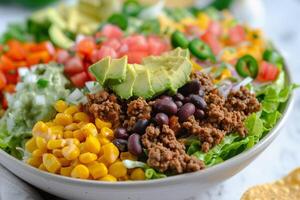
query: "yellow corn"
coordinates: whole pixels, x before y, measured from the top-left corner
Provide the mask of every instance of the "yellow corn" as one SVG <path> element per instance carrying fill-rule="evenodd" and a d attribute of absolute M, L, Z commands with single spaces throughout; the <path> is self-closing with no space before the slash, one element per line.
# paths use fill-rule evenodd
<path fill-rule="evenodd" d="M 47 170 L 44 164 L 42 162 L 38 168 L 43 171 L 47 171 Z"/>
<path fill-rule="evenodd" d="M 32 154 L 33 157 L 42 157 L 43 154 L 47 152 L 40 149 L 37 149 L 33 151 Z"/>
<path fill-rule="evenodd" d="M 113 176 L 108 174 L 108 175 L 105 176 L 99 179 L 101 181 L 115 182 L 118 180 Z"/>
<path fill-rule="evenodd" d="M 105 127 L 103 127 L 100 132 L 100 135 L 109 139 L 109 140 L 113 140 L 114 138 L 114 133 L 112 129 Z"/>
<path fill-rule="evenodd" d="M 79 148 L 76 145 L 72 144 L 70 145 L 69 145 L 65 147 L 62 149 L 62 153 L 65 158 L 69 160 L 74 160 L 79 156 L 80 152 Z"/>
<path fill-rule="evenodd" d="M 61 148 L 65 146 L 66 145 L 66 141 L 63 139 L 53 139 L 49 140 L 47 144 L 47 148 L 51 150 Z"/>
<path fill-rule="evenodd" d="M 58 172 L 57 171 L 60 169 L 61 165 L 61 164 L 57 158 L 52 154 L 47 153 L 45 154 L 44 154 L 42 158 L 43 162 L 43 163 L 48 171 L 52 173 Z"/>
<path fill-rule="evenodd" d="M 136 161 L 137 159 L 137 157 L 129 152 L 121 152 L 120 154 L 120 158 L 122 161 L 125 160 L 132 160 Z"/>
<path fill-rule="evenodd" d="M 105 145 L 111 142 L 110 141 L 108 138 L 107 138 L 100 135 L 98 135 L 98 139 L 101 145 Z"/>
<path fill-rule="evenodd" d="M 42 162 L 42 158 L 40 157 L 32 157 L 28 159 L 27 160 L 26 162 L 30 165 L 37 168 L 41 165 Z"/>
<path fill-rule="evenodd" d="M 88 152 L 89 152 L 93 153 L 98 154 L 100 150 L 100 143 L 98 139 L 96 137 L 92 136 L 88 136 L 86 139 L 86 140 L 84 144 L 84 149 Z"/>
<path fill-rule="evenodd" d="M 210 19 L 208 15 L 204 13 L 200 13 L 197 18 L 198 18 L 198 24 L 201 30 L 206 30 L 208 28 L 210 21 Z"/>
<path fill-rule="evenodd" d="M 60 149 L 54 149 L 52 152 L 54 156 L 57 156 L 55 157 L 59 158 L 63 157 L 62 150 Z"/>
<path fill-rule="evenodd" d="M 89 135 L 96 136 L 98 135 L 98 133 L 97 129 L 95 125 L 91 123 L 89 123 L 85 125 L 81 128 L 81 130 L 84 134 L 86 137 L 91 136 Z"/>
<path fill-rule="evenodd" d="M 65 140 L 67 145 L 69 145 L 73 144 L 77 146 L 81 143 L 80 142 L 77 138 L 68 138 L 66 139 Z"/>
<path fill-rule="evenodd" d="M 107 144 L 102 147 L 103 153 L 103 159 L 107 161 L 109 164 L 113 163 L 117 160 L 119 155 L 119 151 L 117 147 L 112 143 L 108 143 L 110 144 Z"/>
<path fill-rule="evenodd" d="M 64 131 L 63 133 L 63 137 L 66 138 L 72 138 L 73 136 L 73 131 L 67 130 L 69 131 Z"/>
<path fill-rule="evenodd" d="M 32 130 L 32 135 L 35 136 L 42 136 L 42 137 L 48 133 L 48 127 L 44 122 L 40 121 L 38 121 L 34 126 Z"/>
<path fill-rule="evenodd" d="M 62 138 L 63 134 L 63 131 L 64 127 L 59 125 L 56 125 L 49 128 L 49 134 L 48 139 L 60 138 L 58 137 Z"/>
<path fill-rule="evenodd" d="M 67 158 L 62 157 L 57 159 L 60 161 L 58 162 L 60 162 L 62 167 L 66 167 L 70 165 L 71 161 L 66 159 Z"/>
<path fill-rule="evenodd" d="M 58 100 L 55 104 L 54 106 L 57 112 L 64 112 L 68 107 L 68 106 L 66 102 L 62 100 Z"/>
<path fill-rule="evenodd" d="M 36 145 L 40 150 L 45 151 L 47 150 L 47 140 L 46 142 L 45 138 L 43 138 L 39 136 L 35 138 L 36 142 Z"/>
<path fill-rule="evenodd" d="M 86 136 L 85 135 L 82 130 L 76 130 L 74 131 L 73 132 L 73 137 L 77 139 L 81 142 L 84 141 Z"/>
<path fill-rule="evenodd" d="M 50 121 L 45 123 L 48 127 L 55 126 L 56 124 L 54 122 Z"/>
<path fill-rule="evenodd" d="M 75 122 L 89 122 L 90 121 L 89 117 L 86 113 L 82 112 L 78 112 L 74 114 L 73 118 Z"/>
<path fill-rule="evenodd" d="M 78 125 L 79 129 L 80 128 L 84 127 L 87 123 L 88 122 L 79 122 Z"/>
<path fill-rule="evenodd" d="M 79 111 L 79 110 L 78 106 L 72 105 L 73 106 L 69 106 L 64 112 L 66 114 L 72 115 Z"/>
<path fill-rule="evenodd" d="M 108 170 L 106 166 L 102 163 L 95 162 L 91 164 L 88 167 L 89 171 L 91 175 L 94 179 L 98 179 L 107 175 L 108 174 Z"/>
<path fill-rule="evenodd" d="M 96 160 L 97 160 L 97 155 L 93 153 L 85 152 L 87 153 L 84 153 L 79 156 L 79 160 L 80 162 L 85 164 L 90 163 Z"/>
<path fill-rule="evenodd" d="M 71 172 L 71 176 L 75 178 L 86 179 L 89 177 L 89 169 L 85 166 L 81 164 L 80 164 L 76 166 L 75 166 Z"/>
<path fill-rule="evenodd" d="M 73 121 L 73 119 L 71 115 L 70 114 L 62 113 L 58 113 L 53 121 L 54 121 L 54 123 L 65 126 L 71 124 Z"/>
<path fill-rule="evenodd" d="M 30 139 L 26 142 L 25 146 L 25 150 L 31 153 L 38 148 L 36 144 L 36 140 L 35 137 L 34 137 Z"/>
<path fill-rule="evenodd" d="M 145 175 L 144 170 L 140 168 L 135 168 L 137 169 L 134 169 L 130 175 L 130 179 L 133 180 L 145 180 Z"/>
<path fill-rule="evenodd" d="M 79 129 L 79 128 L 78 124 L 74 123 L 72 123 L 64 127 L 64 130 L 67 131 L 73 131 Z"/>
<path fill-rule="evenodd" d="M 127 175 L 124 176 L 119 178 L 118 177 L 118 181 L 127 181 L 131 178 Z"/>
<path fill-rule="evenodd" d="M 70 177 L 71 175 L 72 169 L 73 171 L 73 166 L 68 166 L 70 167 L 61 167 L 60 172 L 61 175 Z"/>
<path fill-rule="evenodd" d="M 106 122 L 102 120 L 101 120 L 98 118 L 96 118 L 95 123 L 97 128 L 100 129 L 105 128 L 103 127 L 111 128 L 112 126 L 113 125 L 109 122 Z"/>
<path fill-rule="evenodd" d="M 118 161 L 114 163 L 109 167 L 108 171 L 109 173 L 110 174 L 115 177 L 118 178 L 125 176 L 127 173 L 127 169 L 123 164 L 121 161 Z"/>

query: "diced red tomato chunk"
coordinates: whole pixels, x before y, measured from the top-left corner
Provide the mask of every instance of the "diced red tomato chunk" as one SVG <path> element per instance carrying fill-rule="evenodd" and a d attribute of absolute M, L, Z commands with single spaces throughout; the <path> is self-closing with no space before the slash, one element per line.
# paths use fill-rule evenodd
<path fill-rule="evenodd" d="M 108 24 L 104 26 L 101 32 L 101 36 L 103 36 L 109 39 L 117 38 L 117 39 L 122 37 L 123 36 L 123 32 L 122 31 L 119 27 L 109 24 Z"/>
<path fill-rule="evenodd" d="M 82 72 L 84 71 L 84 67 L 82 61 L 79 57 L 76 56 L 71 58 L 66 62 L 64 69 L 65 73 L 69 75 L 71 75 Z"/>
<path fill-rule="evenodd" d="M 85 86 L 85 81 L 86 83 L 89 79 L 88 74 L 85 72 L 80 72 L 82 73 L 78 73 L 70 77 L 71 82 L 75 85 L 73 86 L 79 87 L 80 87 L 80 88 Z"/>
<path fill-rule="evenodd" d="M 235 44 L 237 44 L 244 41 L 246 38 L 246 34 L 244 28 L 240 25 L 236 25 L 236 26 L 230 29 L 229 30 L 229 39 L 230 43 L 234 45 Z"/>
<path fill-rule="evenodd" d="M 221 51 L 222 47 L 220 42 L 217 37 L 211 34 L 207 31 L 206 33 L 201 36 L 201 38 L 205 43 L 209 45 L 209 46 L 212 50 L 212 52 L 216 55 Z"/>
<path fill-rule="evenodd" d="M 257 80 L 262 82 L 267 81 L 272 81 L 276 80 L 277 77 L 279 73 L 279 69 L 274 65 L 265 61 L 262 61 L 260 65 L 259 72 L 257 79 Z"/>

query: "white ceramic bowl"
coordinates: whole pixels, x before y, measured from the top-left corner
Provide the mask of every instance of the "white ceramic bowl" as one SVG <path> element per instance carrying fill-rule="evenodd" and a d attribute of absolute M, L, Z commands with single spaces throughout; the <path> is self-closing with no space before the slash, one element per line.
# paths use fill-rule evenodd
<path fill-rule="evenodd" d="M 263 138 L 259 143 L 249 150 L 238 155 L 222 163 L 204 170 L 186 174 L 174 176 L 162 179 L 146 181 L 124 182 L 109 183 L 96 181 L 82 180 L 65 177 L 44 172 L 30 166 L 16 159 L 0 149 L 0 163 L 17 176 L 31 184 L 43 190 L 63 198 L 75 200 L 154 200 L 165 199 L 180 200 L 191 199 L 208 188 L 221 182 L 236 174 L 244 168 L 251 162 L 264 150 L 265 150 L 278 134 L 292 107 L 293 97 L 292 94 L 283 109 L 283 116 L 274 129 Z M 287 79 L 290 83 L 290 74 L 287 68 Z"/>

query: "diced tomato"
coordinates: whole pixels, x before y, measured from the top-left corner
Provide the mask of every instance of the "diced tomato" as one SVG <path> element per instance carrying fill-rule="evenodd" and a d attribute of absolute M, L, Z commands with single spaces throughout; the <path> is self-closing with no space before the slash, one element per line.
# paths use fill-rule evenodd
<path fill-rule="evenodd" d="M 246 34 L 244 28 L 240 25 L 236 25 L 236 26 L 230 29 L 229 30 L 229 38 L 230 44 L 233 44 L 234 45 L 244 41 L 246 38 Z"/>
<path fill-rule="evenodd" d="M 216 37 L 220 37 L 221 36 L 223 31 L 222 28 L 221 24 L 219 22 L 215 21 L 211 21 L 209 24 L 207 31 L 208 32 L 214 36 Z"/>
<path fill-rule="evenodd" d="M 69 75 L 70 75 L 70 76 L 84 71 L 84 67 L 81 59 L 77 56 L 71 58 L 65 63 L 64 72 Z"/>
<path fill-rule="evenodd" d="M 76 45 L 77 52 L 85 56 L 89 56 L 91 55 L 93 51 L 96 47 L 95 41 L 91 38 L 89 37 L 87 37 L 79 41 Z"/>
<path fill-rule="evenodd" d="M 48 63 L 51 59 L 51 57 L 49 53 L 47 52 L 49 51 L 39 51 L 41 52 L 30 53 L 27 57 L 26 59 L 27 61 L 28 66 L 30 66 L 42 63 Z"/>
<path fill-rule="evenodd" d="M 50 55 L 54 55 L 55 53 L 55 49 L 52 43 L 48 41 L 44 42 L 43 42 L 36 44 L 32 44 L 30 47 L 30 51 L 33 52 L 47 51 Z"/>
<path fill-rule="evenodd" d="M 20 61 L 25 59 L 26 57 L 26 52 L 24 48 L 23 48 L 21 43 L 19 41 L 13 40 L 11 40 L 7 42 L 7 44 L 9 48 L 7 52 L 6 51 L 6 56 L 7 56 L 13 60 L 16 61 Z"/>
<path fill-rule="evenodd" d="M 5 71 L 14 70 L 16 67 L 11 59 L 6 56 L 7 55 L 2 55 L 0 58 L 0 62 L 1 70 Z"/>
<path fill-rule="evenodd" d="M 107 47 L 111 47 L 112 48 L 116 51 L 120 48 L 121 44 L 119 40 L 117 39 L 111 39 L 109 40 L 108 40 L 104 42 L 103 43 L 102 45 Z"/>
<path fill-rule="evenodd" d="M 262 61 L 260 65 L 259 72 L 257 79 L 257 80 L 262 82 L 267 81 L 271 81 L 276 80 L 277 77 L 279 73 L 279 69 L 274 65 L 265 61 Z"/>
<path fill-rule="evenodd" d="M 117 53 L 113 48 L 105 46 L 103 46 L 98 50 L 97 50 L 94 56 L 95 56 L 94 59 L 93 63 L 94 62 L 98 62 L 96 61 L 100 60 L 105 57 L 109 56 L 113 58 L 117 58 Z"/>
<path fill-rule="evenodd" d="M 9 84 L 5 86 L 3 90 L 4 92 L 9 93 L 14 93 L 16 88 L 16 85 L 14 84 Z"/>
<path fill-rule="evenodd" d="M 116 38 L 118 39 L 122 37 L 123 36 L 123 32 L 122 31 L 119 27 L 109 24 L 108 24 L 104 26 L 102 30 L 100 35 L 106 37 L 110 39 Z"/>
<path fill-rule="evenodd" d="M 164 52 L 168 50 L 169 49 L 169 45 L 160 38 L 158 37 L 152 36 L 148 38 L 149 50 L 149 54 L 152 55 L 159 55 Z"/>
<path fill-rule="evenodd" d="M 134 35 L 126 38 L 121 41 L 123 45 L 124 44 L 127 45 L 128 49 L 128 51 L 148 51 L 148 43 L 146 39 L 143 35 Z"/>
<path fill-rule="evenodd" d="M 209 32 L 207 31 L 206 33 L 201 36 L 201 39 L 210 46 L 210 47 L 215 55 L 216 55 L 220 52 L 222 48 L 221 44 L 218 39 L 219 38 L 217 38 Z"/>
<path fill-rule="evenodd" d="M 8 107 L 8 103 L 5 97 L 3 97 L 2 100 L 2 107 L 3 109 L 7 109 Z"/>
<path fill-rule="evenodd" d="M 96 81 L 96 79 L 94 75 L 88 71 L 89 78 L 93 81 Z"/>
<path fill-rule="evenodd" d="M 12 84 L 17 84 L 17 83 L 19 80 L 18 74 L 16 70 L 11 70 L 9 71 L 8 71 L 4 73 L 6 77 L 7 83 Z"/>
<path fill-rule="evenodd" d="M 60 64 L 65 64 L 68 60 L 70 57 L 69 53 L 65 50 L 59 50 L 56 54 L 56 61 Z"/>
<path fill-rule="evenodd" d="M 139 64 L 141 63 L 143 58 L 149 55 L 147 52 L 135 51 L 137 52 L 132 51 L 130 53 L 129 51 L 126 55 L 128 56 L 128 63 L 132 64 L 136 63 Z"/>
<path fill-rule="evenodd" d="M 71 82 L 75 85 L 73 86 L 79 87 L 83 87 L 85 86 L 85 82 L 89 80 L 88 74 L 85 72 L 80 72 L 82 73 L 78 73 L 70 77 Z"/>
<path fill-rule="evenodd" d="M 5 75 L 4 76 L 3 72 L 0 71 L 0 90 L 1 90 L 6 86 L 7 82 Z"/>

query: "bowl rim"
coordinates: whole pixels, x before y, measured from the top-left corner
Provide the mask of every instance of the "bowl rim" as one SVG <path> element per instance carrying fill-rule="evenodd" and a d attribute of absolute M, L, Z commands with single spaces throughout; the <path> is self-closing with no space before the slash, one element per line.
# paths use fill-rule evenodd
<path fill-rule="evenodd" d="M 54 179 L 54 181 L 75 184 L 89 186 L 97 186 L 105 188 L 109 187 L 111 189 L 117 188 L 136 187 L 141 187 L 148 186 L 146 187 L 154 186 L 158 184 L 166 184 L 168 185 L 173 184 L 178 181 L 188 181 L 193 178 L 198 178 L 209 175 L 222 169 L 223 168 L 229 167 L 234 163 L 243 158 L 249 157 L 258 150 L 263 148 L 266 143 L 278 134 L 279 130 L 287 119 L 292 109 L 294 101 L 294 92 L 292 92 L 287 102 L 281 118 L 277 123 L 273 129 L 261 140 L 254 146 L 250 149 L 239 154 L 223 162 L 211 167 L 199 171 L 188 173 L 171 176 L 165 178 L 149 180 L 135 181 L 106 182 L 102 181 L 88 180 L 75 179 L 75 178 L 54 174 L 40 170 L 27 164 L 23 161 L 19 160 L 0 149 L 0 156 L 6 157 L 9 160 L 19 165 L 18 167 L 21 167 L 30 172 L 42 177 L 46 179 Z M 292 83 L 292 80 L 290 71 L 285 62 L 284 67 L 286 80 L 286 83 Z"/>

